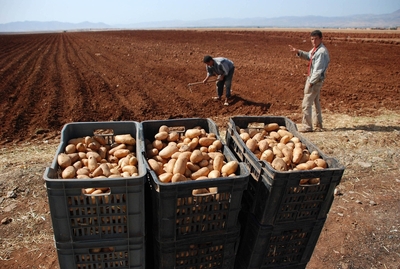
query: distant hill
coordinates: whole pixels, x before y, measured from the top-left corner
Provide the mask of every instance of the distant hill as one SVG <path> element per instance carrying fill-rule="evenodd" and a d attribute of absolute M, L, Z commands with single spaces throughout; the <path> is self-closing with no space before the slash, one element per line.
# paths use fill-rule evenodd
<path fill-rule="evenodd" d="M 45 22 L 31 21 L 26 21 L 22 22 L 15 22 L 3 24 L 0 24 L 0 32 L 37 32 L 58 31 L 75 30 L 100 29 L 109 28 L 111 27 L 103 23 L 99 23 L 83 22 L 75 24 L 74 23 L 70 23 L 54 21 Z"/>
<path fill-rule="evenodd" d="M 148 22 L 131 24 L 109 25 L 102 23 L 98 23 L 84 22 L 75 24 L 71 23 L 53 21 L 49 22 L 28 21 L 0 24 L 0 32 L 31 32 L 81 30 L 118 29 L 137 29 L 160 28 L 183 28 L 206 27 L 263 27 L 298 28 L 312 28 L 316 27 L 321 28 L 389 28 L 400 27 L 400 9 L 392 13 L 379 15 L 371 14 L 367 14 L 337 17 L 307 16 L 293 16 L 270 18 L 247 18 L 243 19 L 227 18 L 218 18 L 205 20 L 187 21 L 173 20 L 175 21 L 168 21 Z"/>

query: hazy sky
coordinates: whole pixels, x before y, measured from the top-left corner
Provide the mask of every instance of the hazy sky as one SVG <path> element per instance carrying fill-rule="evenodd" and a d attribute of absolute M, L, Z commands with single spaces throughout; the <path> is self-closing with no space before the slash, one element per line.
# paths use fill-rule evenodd
<path fill-rule="evenodd" d="M 119 24 L 176 20 L 190 21 L 213 18 L 252 18 L 259 17 L 270 18 L 286 16 L 305 16 L 310 15 L 331 17 L 361 14 L 388 14 L 400 9 L 400 0 L 321 0 L 317 1 L 311 0 L 194 0 L 66 0 L 62 1 L 56 0 L 0 0 L 0 23 L 23 21 L 55 21 L 77 23 L 87 21 L 95 23 L 100 22 L 112 25 Z"/>

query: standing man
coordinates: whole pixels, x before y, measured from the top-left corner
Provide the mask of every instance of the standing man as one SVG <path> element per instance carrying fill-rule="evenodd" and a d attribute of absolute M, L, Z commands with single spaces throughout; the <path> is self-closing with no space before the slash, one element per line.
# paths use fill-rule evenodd
<path fill-rule="evenodd" d="M 203 84 L 207 82 L 210 76 L 217 76 L 216 91 L 217 89 L 217 96 L 212 98 L 215 100 L 221 100 L 224 86 L 225 86 L 226 90 L 226 97 L 223 105 L 229 106 L 228 100 L 231 96 L 231 88 L 232 80 L 235 68 L 234 63 L 230 60 L 226 58 L 220 57 L 213 58 L 207 54 L 202 61 L 206 64 L 207 77 L 203 80 Z"/>
<path fill-rule="evenodd" d="M 330 60 L 329 54 L 327 49 L 322 42 L 322 33 L 319 29 L 311 32 L 311 42 L 314 48 L 308 52 L 303 51 L 293 47 L 294 46 L 289 45 L 291 51 L 296 52 L 297 56 L 308 61 L 309 61 L 308 68 L 308 74 L 304 89 L 304 95 L 302 105 L 303 116 L 302 121 L 303 127 L 298 129 L 301 132 L 313 132 L 313 119 L 317 129 L 323 129 L 322 120 L 322 115 L 320 101 L 320 93 L 326 74 L 326 73 Z M 312 114 L 312 109 L 313 103 L 315 106 L 315 115 Z"/>

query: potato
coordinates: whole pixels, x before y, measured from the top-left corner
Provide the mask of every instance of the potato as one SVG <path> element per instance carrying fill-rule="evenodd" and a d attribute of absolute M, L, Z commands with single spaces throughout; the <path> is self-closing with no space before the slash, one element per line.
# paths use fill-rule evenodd
<path fill-rule="evenodd" d="M 196 137 L 192 139 L 191 142 L 188 143 L 189 150 L 192 150 L 196 149 L 197 145 L 198 147 L 199 142 L 199 138 Z"/>
<path fill-rule="evenodd" d="M 253 139 L 257 141 L 257 143 L 263 139 L 264 139 L 265 131 L 261 131 L 263 132 L 260 132 L 254 135 L 252 138 Z"/>
<path fill-rule="evenodd" d="M 169 127 L 165 125 L 161 125 L 159 128 L 159 132 L 163 132 L 163 131 L 168 133 L 169 131 Z"/>
<path fill-rule="evenodd" d="M 87 148 L 89 148 L 94 151 L 97 151 L 100 147 L 101 146 L 100 143 L 99 143 L 95 140 L 93 138 L 93 141 L 91 143 L 87 144 Z"/>
<path fill-rule="evenodd" d="M 249 133 L 247 132 L 242 132 L 244 133 L 240 133 L 240 135 L 241 139 L 245 142 L 247 142 L 247 140 L 251 138 Z"/>
<path fill-rule="evenodd" d="M 135 138 L 132 137 L 131 134 L 122 134 L 120 135 L 115 135 L 114 137 L 114 141 L 119 144 L 134 145 L 136 144 L 136 142 Z"/>
<path fill-rule="evenodd" d="M 120 159 L 127 156 L 130 152 L 128 149 L 119 149 L 117 150 L 112 154 L 119 159 Z"/>
<path fill-rule="evenodd" d="M 326 168 L 327 168 L 327 164 L 326 161 L 321 158 L 318 158 L 314 160 L 315 163 L 317 167 Z"/>
<path fill-rule="evenodd" d="M 179 149 L 176 144 L 177 143 L 169 143 L 167 146 L 160 151 L 159 151 L 158 155 L 163 158 L 166 159 L 170 158 L 172 155 L 174 153 L 178 151 L 179 151 Z"/>
<path fill-rule="evenodd" d="M 158 132 L 157 135 L 156 133 L 154 137 L 155 139 L 160 141 L 165 140 L 168 138 L 169 134 L 169 133 L 165 131 L 160 131 L 162 132 Z"/>
<path fill-rule="evenodd" d="M 267 161 L 267 162 L 271 163 L 273 161 L 274 157 L 273 151 L 270 149 L 268 149 L 263 152 L 262 153 L 260 159 L 261 160 Z"/>
<path fill-rule="evenodd" d="M 283 158 L 284 154 L 282 152 L 279 148 L 278 146 L 274 146 L 272 149 L 274 155 L 279 158 Z"/>
<path fill-rule="evenodd" d="M 207 167 L 209 165 L 209 161 L 205 159 L 202 160 L 197 164 L 201 167 Z"/>
<path fill-rule="evenodd" d="M 248 130 L 248 131 L 250 138 L 253 138 L 258 132 L 258 130 L 253 128 L 251 129 Z"/>
<path fill-rule="evenodd" d="M 75 178 L 76 174 L 76 170 L 74 166 L 70 166 L 66 167 L 62 172 L 62 175 L 61 175 L 63 179 L 68 179 Z"/>
<path fill-rule="evenodd" d="M 154 170 L 157 175 L 161 175 L 159 174 L 163 173 L 163 169 L 160 164 L 160 163 L 153 159 L 148 159 L 148 163 L 151 169 Z"/>
<path fill-rule="evenodd" d="M 303 152 L 302 148 L 298 147 L 295 147 L 293 150 L 292 162 L 295 164 L 299 164 L 302 158 Z"/>
<path fill-rule="evenodd" d="M 270 124 L 266 124 L 264 127 L 264 130 L 268 132 L 275 131 L 279 129 L 279 125 L 276 123 L 268 123 Z"/>
<path fill-rule="evenodd" d="M 202 176 L 207 176 L 210 171 L 209 170 L 207 167 L 203 167 L 196 171 L 197 172 L 192 173 L 191 178 L 192 179 L 194 180 Z"/>
<path fill-rule="evenodd" d="M 179 136 L 180 137 L 178 132 L 174 131 L 173 131 L 169 133 L 167 139 L 168 142 L 175 142 L 179 140 Z"/>
<path fill-rule="evenodd" d="M 219 140 L 215 140 L 212 145 L 216 147 L 217 150 L 221 150 L 223 145 L 221 141 Z"/>
<path fill-rule="evenodd" d="M 153 148 L 156 148 L 157 150 L 161 150 L 164 146 L 163 142 L 160 140 L 156 140 L 158 139 L 154 140 L 152 144 Z"/>
<path fill-rule="evenodd" d="M 117 144 L 115 145 L 108 151 L 109 155 L 113 155 L 115 151 L 119 150 L 120 149 L 126 149 L 126 144 Z"/>
<path fill-rule="evenodd" d="M 217 155 L 213 161 L 213 169 L 218 171 L 222 171 L 221 170 L 224 164 L 224 157 L 221 153 L 221 155 Z"/>
<path fill-rule="evenodd" d="M 221 169 L 221 173 L 227 175 L 229 175 L 235 173 L 239 165 L 238 161 L 234 160 L 232 161 L 227 162 L 229 163 L 224 164 L 222 168 Z"/>
<path fill-rule="evenodd" d="M 280 142 L 281 143 L 286 144 L 290 141 L 291 137 L 289 135 L 285 135 L 281 137 Z"/>
<path fill-rule="evenodd" d="M 175 163 L 177 159 L 171 158 L 164 166 L 164 170 L 165 172 L 170 173 L 172 174 L 173 172 L 173 168 L 174 170 Z"/>
<path fill-rule="evenodd" d="M 315 160 L 319 158 L 320 158 L 319 152 L 315 150 L 313 151 L 312 151 L 309 157 L 309 160 Z"/>
<path fill-rule="evenodd" d="M 90 172 L 88 168 L 87 167 L 83 167 L 79 169 L 76 171 L 77 176 L 78 175 L 84 175 L 89 176 Z"/>
<path fill-rule="evenodd" d="M 73 144 L 68 144 L 65 148 L 65 153 L 68 154 L 75 153 L 76 151 L 76 146 Z"/>
<path fill-rule="evenodd" d="M 171 182 L 175 183 L 176 182 L 180 182 L 187 181 L 187 179 L 183 174 L 177 173 L 173 175 L 171 179 Z"/>
<path fill-rule="evenodd" d="M 103 163 L 98 167 L 100 167 L 104 176 L 109 177 L 111 174 L 110 167 L 106 164 L 108 163 Z"/>
<path fill-rule="evenodd" d="M 94 172 L 94 171 L 98 166 L 98 164 L 96 158 L 93 156 L 89 156 L 88 159 L 88 165 L 87 165 L 89 169 L 90 172 Z"/>
<path fill-rule="evenodd" d="M 103 146 L 101 146 L 97 152 L 99 154 L 100 158 L 105 159 L 107 156 L 107 148 Z"/>
<path fill-rule="evenodd" d="M 123 167 L 122 170 L 124 172 L 128 172 L 131 176 L 137 174 L 138 172 L 137 167 L 132 165 L 127 165 Z"/>
<path fill-rule="evenodd" d="M 311 184 L 319 184 L 320 183 L 320 179 L 318 178 L 311 178 L 313 179 L 309 179 L 308 183 Z"/>
<path fill-rule="evenodd" d="M 257 141 L 255 139 L 251 138 L 246 141 L 246 145 L 249 149 L 250 151 L 254 153 L 258 146 L 257 145 Z"/>
<path fill-rule="evenodd" d="M 278 130 L 277 131 L 277 132 L 280 136 L 282 138 L 285 136 L 289 136 L 289 140 L 295 136 L 290 132 L 284 129 L 280 129 Z"/>
<path fill-rule="evenodd" d="M 138 160 L 136 156 L 132 156 L 129 158 L 129 162 L 127 162 L 131 165 L 137 166 L 138 164 Z"/>
<path fill-rule="evenodd" d="M 201 129 L 194 128 L 192 129 L 187 129 L 185 133 L 185 137 L 192 138 L 198 137 L 201 136 L 202 132 Z"/>
<path fill-rule="evenodd" d="M 266 139 L 262 139 L 264 140 L 259 141 L 257 145 L 259 150 L 262 152 L 263 152 L 269 148 L 269 141 Z"/>
<path fill-rule="evenodd" d="M 166 183 L 171 182 L 171 181 L 173 174 L 169 172 L 165 172 L 167 173 L 163 173 L 158 176 L 159 180 L 164 183 Z"/>
<path fill-rule="evenodd" d="M 103 171 L 99 165 L 96 169 L 94 169 L 90 175 L 90 177 L 94 177 L 92 178 L 96 177 L 101 176 L 103 175 Z"/>
<path fill-rule="evenodd" d="M 95 161 L 100 162 L 102 158 L 101 158 L 100 154 L 99 154 L 96 152 L 87 152 L 86 155 L 89 159 L 90 156 L 92 156 L 97 160 Z"/>
<path fill-rule="evenodd" d="M 65 153 L 60 153 L 57 157 L 57 162 L 59 166 L 63 169 L 64 169 L 69 166 L 71 166 L 72 162 L 70 157 Z"/>
<path fill-rule="evenodd" d="M 79 160 L 80 161 L 76 161 L 76 162 L 71 165 L 74 166 L 76 170 L 77 170 L 83 167 L 83 163 Z"/>
<path fill-rule="evenodd" d="M 289 158 L 290 162 L 291 161 L 293 156 L 293 152 L 290 148 L 286 147 L 282 149 L 282 152 L 285 157 Z"/>
<path fill-rule="evenodd" d="M 209 178 L 216 178 L 221 177 L 221 174 L 219 170 L 213 170 L 209 172 L 207 176 Z"/>
<path fill-rule="evenodd" d="M 218 151 L 217 147 L 213 144 L 209 146 L 207 150 L 207 152 L 217 152 Z"/>
<path fill-rule="evenodd" d="M 186 169 L 187 159 L 183 157 L 179 157 L 176 161 L 173 168 L 173 174 L 179 173 L 181 174 L 185 174 Z"/>
<path fill-rule="evenodd" d="M 275 170 L 280 171 L 287 171 L 288 169 L 286 162 L 281 158 L 278 157 L 276 158 L 272 161 L 271 165 Z"/>
<path fill-rule="evenodd" d="M 200 168 L 200 166 L 196 164 L 190 163 L 192 162 L 187 162 L 187 165 L 186 165 L 188 169 L 192 172 L 195 172 L 199 170 Z"/>
<path fill-rule="evenodd" d="M 85 141 L 86 140 L 82 137 L 78 138 L 73 138 L 68 141 L 68 144 L 72 144 L 77 145 L 78 143 L 82 143 L 82 145 Z"/>
<path fill-rule="evenodd" d="M 203 160 L 203 155 L 201 151 L 197 149 L 198 150 L 195 150 L 191 153 L 189 161 L 195 164 L 198 163 Z"/>
<path fill-rule="evenodd" d="M 301 170 L 308 170 L 309 169 L 309 165 L 308 167 L 307 163 L 301 163 L 297 165 L 296 168 L 296 169 Z"/>
<path fill-rule="evenodd" d="M 94 134 L 93 139 L 98 142 L 101 146 L 105 146 L 107 144 L 106 141 L 105 137 L 100 135 L 95 135 Z"/>
<path fill-rule="evenodd" d="M 193 189 L 192 194 L 192 195 L 197 196 L 195 195 L 208 194 L 209 192 L 209 190 L 205 188 L 201 188 L 203 189 Z"/>
<path fill-rule="evenodd" d="M 202 146 L 207 147 L 213 144 L 214 141 L 216 141 L 216 138 L 214 137 L 201 137 L 199 140 L 199 144 Z"/>

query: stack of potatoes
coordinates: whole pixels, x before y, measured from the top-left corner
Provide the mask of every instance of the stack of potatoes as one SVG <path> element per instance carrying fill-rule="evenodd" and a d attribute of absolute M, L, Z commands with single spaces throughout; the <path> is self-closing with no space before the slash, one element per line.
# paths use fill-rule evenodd
<path fill-rule="evenodd" d="M 112 178 L 129 177 L 138 176 L 138 161 L 136 157 L 135 150 L 136 140 L 129 134 L 113 135 L 114 144 L 108 145 L 104 136 L 96 135 L 70 139 L 64 151 L 58 154 L 57 159 L 58 164 L 61 169 L 61 177 L 64 179 Z M 105 193 L 107 188 L 88 188 L 85 193 L 92 194 L 98 194 Z"/>
<path fill-rule="evenodd" d="M 284 126 L 280 126 L 276 123 L 271 123 L 264 125 L 264 128 L 259 128 L 237 129 L 241 138 L 249 149 L 258 159 L 263 160 L 271 164 L 274 169 L 280 171 L 290 171 L 301 170 L 322 169 L 327 168 L 327 163 L 321 157 L 318 151 L 309 152 L 305 144 L 302 143 L 299 138 L 295 136 Z"/>
<path fill-rule="evenodd" d="M 204 128 L 199 127 L 191 128 L 181 132 L 176 131 L 165 125 L 161 125 L 153 141 L 145 140 L 147 160 L 151 168 L 157 175 L 159 180 L 164 183 L 173 183 L 194 180 L 198 180 L 222 177 L 236 176 L 235 172 L 240 164 L 235 160 L 227 162 L 222 152 L 222 143 L 214 133 L 207 133 Z M 206 189 L 196 190 L 202 193 L 208 193 L 210 190 Z"/>

